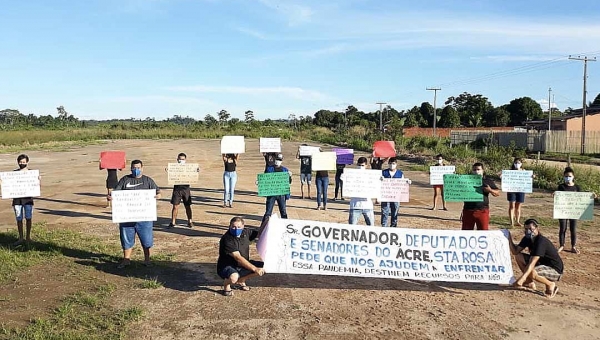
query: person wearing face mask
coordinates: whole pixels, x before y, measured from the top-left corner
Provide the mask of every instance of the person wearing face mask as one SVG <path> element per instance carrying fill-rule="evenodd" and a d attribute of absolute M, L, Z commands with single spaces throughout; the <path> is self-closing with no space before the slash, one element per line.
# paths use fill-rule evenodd
<path fill-rule="evenodd" d="M 261 222 L 261 228 L 265 227 L 272 213 L 275 203 L 277 203 L 279 208 L 280 216 L 282 218 L 287 218 L 286 202 L 290 197 L 289 193 L 288 195 L 266 196 L 266 208 L 265 213 Z M 269 166 L 265 172 L 266 173 L 281 172 L 285 172 L 289 174 L 289 183 L 292 184 L 292 174 L 287 167 L 282 166 L 283 158 L 283 154 L 279 153 L 276 157 L 274 166 Z"/>
<path fill-rule="evenodd" d="M 557 250 L 551 242 L 541 234 L 539 223 L 534 219 L 529 219 L 525 221 L 524 232 L 525 235 L 517 246 L 514 244 L 510 230 L 508 234 L 509 245 L 522 274 L 513 284 L 517 287 L 525 287 L 536 290 L 535 280 L 536 281 L 545 285 L 545 296 L 552 299 L 558 291 L 557 283 L 563 274 L 563 262 L 559 255 Z M 526 247 L 529 251 L 529 254 L 521 253 Z"/>
<path fill-rule="evenodd" d="M 441 196 L 442 204 L 442 210 L 443 210 L 447 211 L 446 204 L 443 193 L 443 184 L 441 185 L 433 185 L 434 196 L 433 197 L 433 206 L 430 210 L 436 210 L 437 208 L 438 200 Z M 433 166 L 447 166 L 444 162 L 442 154 L 438 154 L 436 157 L 436 162 Z"/>
<path fill-rule="evenodd" d="M 192 216 L 192 198 L 189 184 L 184 184 L 182 185 L 174 185 L 170 202 L 172 204 L 172 208 L 171 221 L 167 228 L 170 229 L 175 227 L 179 207 L 182 201 L 185 208 L 187 217 L 187 227 L 191 228 L 193 227 Z M 177 163 L 181 164 L 185 164 L 187 157 L 185 153 L 179 153 L 177 157 Z"/>
<path fill-rule="evenodd" d="M 382 170 L 384 162 L 388 159 L 387 158 L 375 157 L 372 154 L 369 161 L 371 169 L 376 170 Z"/>
<path fill-rule="evenodd" d="M 150 250 L 153 245 L 153 221 L 140 221 L 138 222 L 120 223 L 119 227 L 120 233 L 120 239 L 124 256 L 123 261 L 119 264 L 117 268 L 121 269 L 131 265 L 131 258 L 133 247 L 135 244 L 135 235 L 137 234 L 143 248 L 144 256 L 144 265 L 150 265 Z M 131 174 L 126 176 L 122 177 L 116 186 L 113 191 L 120 190 L 138 190 L 149 189 L 156 190 L 155 198 L 160 199 L 160 189 L 156 184 L 153 179 L 147 176 L 143 175 L 143 164 L 141 160 L 133 160 L 131 163 Z M 111 195 L 109 195 L 107 200 L 112 200 Z"/>
<path fill-rule="evenodd" d="M 238 289 L 242 291 L 249 291 L 250 287 L 247 286 L 246 281 L 252 277 L 264 275 L 263 262 L 250 260 L 249 252 L 250 241 L 254 240 L 258 236 L 258 232 L 254 230 L 247 230 L 244 225 L 244 220 L 240 217 L 233 217 L 230 222 L 228 231 L 221 237 L 219 244 L 219 256 L 217 262 L 217 273 L 224 281 L 222 294 L 225 296 L 233 296 L 233 289 Z"/>
<path fill-rule="evenodd" d="M 511 226 L 517 226 L 521 227 L 523 225 L 520 223 L 521 215 L 521 207 L 524 202 L 525 198 L 525 193 L 521 192 L 507 192 L 507 199 L 509 203 L 509 207 L 508 212 Z M 521 167 L 523 163 L 521 158 L 514 158 L 514 160 L 510 170 L 525 170 Z"/>
<path fill-rule="evenodd" d="M 399 208 L 399 202 L 381 202 L 381 210 L 382 216 L 381 223 L 382 227 L 387 227 L 388 220 L 390 220 L 390 214 L 391 218 L 390 227 L 397 227 L 397 216 Z M 397 160 L 394 156 L 388 160 L 388 169 L 383 170 L 382 173 L 383 178 L 403 178 L 403 172 L 397 169 Z"/>
<path fill-rule="evenodd" d="M 565 243 L 566 237 L 567 223 L 569 226 L 571 237 L 571 251 L 579 255 L 580 251 L 577 247 L 577 236 L 576 232 L 577 224 L 577 220 L 573 219 L 559 219 L 559 245 L 558 252 L 563 251 Z M 562 183 L 558 186 L 557 191 L 563 191 L 580 192 L 581 188 L 576 184 L 574 182 L 574 170 L 570 167 L 566 167 L 563 173 L 563 177 L 564 183 Z M 551 195 L 554 196 L 554 193 Z"/>
<path fill-rule="evenodd" d="M 28 245 L 31 241 L 32 217 L 33 213 L 34 199 L 31 197 L 22 197 L 18 198 L 13 198 L 12 204 L 15 215 L 19 237 L 17 241 L 12 245 L 17 246 L 23 244 L 25 241 Z M 13 171 L 28 171 L 29 158 L 26 154 L 22 154 L 17 157 L 18 168 Z M 25 219 L 26 229 L 25 238 L 24 236 L 23 219 Z"/>
<path fill-rule="evenodd" d="M 300 173 L 301 195 L 301 199 L 304 199 L 304 185 L 307 184 L 307 193 L 308 199 L 311 199 L 311 191 L 312 169 L 312 156 L 301 156 L 300 153 L 300 147 L 299 147 L 295 158 L 300 160 Z M 301 144 L 301 146 L 307 146 L 307 144 Z"/>
<path fill-rule="evenodd" d="M 232 203 L 233 203 L 235 187 L 237 182 L 237 174 L 236 170 L 237 162 L 239 158 L 239 154 L 223 154 L 222 156 L 224 164 L 224 173 L 223 177 L 224 189 L 224 193 L 223 208 L 227 207 L 232 208 Z"/>
<path fill-rule="evenodd" d="M 351 197 L 349 202 L 350 206 L 348 224 L 357 225 L 359 217 L 362 214 L 364 218 L 367 225 L 374 225 L 374 209 L 372 200 L 369 198 L 363 198 Z M 362 170 L 366 170 L 367 161 L 367 157 L 360 157 L 357 161 L 357 168 Z M 342 175 L 342 182 L 344 179 L 344 175 Z"/>
<path fill-rule="evenodd" d="M 481 190 L 483 194 L 483 202 L 464 202 L 462 217 L 462 230 L 475 230 L 476 225 L 478 230 L 489 230 L 489 194 L 495 197 L 499 197 L 500 191 L 493 180 L 484 175 L 484 171 L 483 164 L 478 162 L 472 165 L 472 174 L 478 175 L 482 176 L 482 183 Z"/>

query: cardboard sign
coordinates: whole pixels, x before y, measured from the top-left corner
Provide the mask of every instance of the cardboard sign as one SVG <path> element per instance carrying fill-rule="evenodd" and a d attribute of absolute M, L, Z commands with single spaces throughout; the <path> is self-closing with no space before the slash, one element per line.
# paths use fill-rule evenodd
<path fill-rule="evenodd" d="M 442 185 L 444 184 L 443 180 L 443 176 L 446 174 L 454 174 L 455 172 L 455 166 L 430 166 L 430 185 Z"/>
<path fill-rule="evenodd" d="M 312 159 L 311 168 L 313 171 L 326 170 L 336 170 L 336 164 L 337 156 L 335 152 L 320 152 L 312 154 Z"/>
<path fill-rule="evenodd" d="M 320 148 L 319 147 L 311 146 L 305 146 L 301 145 L 299 148 L 299 155 L 302 156 L 311 156 L 315 153 L 319 153 L 320 152 Z"/>
<path fill-rule="evenodd" d="M 382 157 L 380 158 L 396 157 L 395 142 L 393 141 L 376 141 L 373 146 L 373 157 Z"/>
<path fill-rule="evenodd" d="M 444 199 L 448 202 L 483 202 L 482 181 L 482 176 L 469 174 L 470 175 L 446 174 L 443 176 L 444 194 Z"/>
<path fill-rule="evenodd" d="M 290 194 L 290 177 L 288 172 L 275 172 L 271 173 L 263 173 L 257 175 L 258 187 L 258 196 L 265 197 L 270 196 L 274 196 L 285 195 Z"/>
<path fill-rule="evenodd" d="M 41 194 L 39 175 L 39 170 L 28 170 L 24 171 L 19 171 L 1 172 L 0 175 L 1 185 L 2 199 L 22 198 L 29 197 L 39 197 Z"/>
<path fill-rule="evenodd" d="M 336 163 L 339 164 L 345 164 L 347 165 L 354 164 L 354 150 L 352 149 L 340 148 L 334 148 L 333 151 L 335 152 L 337 156 Z"/>
<path fill-rule="evenodd" d="M 343 197 L 370 198 L 378 198 L 381 196 L 382 178 L 381 170 L 359 169 L 351 169 L 345 168 L 341 178 L 343 182 Z"/>
<path fill-rule="evenodd" d="M 524 193 L 532 193 L 533 181 L 533 171 L 519 170 L 503 170 L 501 180 L 501 187 L 503 192 Z"/>
<path fill-rule="evenodd" d="M 244 136 L 223 136 L 221 142 L 221 154 L 238 154 L 245 153 L 245 143 Z"/>
<path fill-rule="evenodd" d="M 137 222 L 150 221 L 157 221 L 157 211 L 155 195 L 156 195 L 156 190 L 152 189 L 145 189 L 141 190 L 115 190 L 111 192 L 112 200 L 112 222 L 115 223 Z"/>
<path fill-rule="evenodd" d="M 197 163 L 189 163 L 184 164 L 174 163 L 168 163 L 167 169 L 168 185 L 184 185 L 195 184 L 198 182 L 199 174 L 199 167 Z"/>
<path fill-rule="evenodd" d="M 260 152 L 263 153 L 267 153 L 272 152 L 277 153 L 281 152 L 281 139 L 279 138 L 264 138 L 262 136 L 259 140 Z"/>
<path fill-rule="evenodd" d="M 409 191 L 410 189 L 409 180 L 405 178 L 384 178 L 382 181 L 381 197 L 379 200 L 382 202 L 409 202 Z"/>
<path fill-rule="evenodd" d="M 272 216 L 257 244 L 257 249 L 264 262 L 264 270 L 269 273 L 325 275 L 384 278 L 413 280 L 510 284 L 514 281 L 510 249 L 506 234 L 502 230 L 478 231 L 468 231 L 420 229 L 386 228 L 290 219 L 282 219 Z"/>
<path fill-rule="evenodd" d="M 554 194 L 554 200 L 553 219 L 593 220 L 594 201 L 594 197 L 593 193 L 587 192 L 579 192 L 557 191 Z"/>
<path fill-rule="evenodd" d="M 104 151 L 100 153 L 100 169 L 124 169 L 126 166 L 126 156 L 124 151 Z"/>

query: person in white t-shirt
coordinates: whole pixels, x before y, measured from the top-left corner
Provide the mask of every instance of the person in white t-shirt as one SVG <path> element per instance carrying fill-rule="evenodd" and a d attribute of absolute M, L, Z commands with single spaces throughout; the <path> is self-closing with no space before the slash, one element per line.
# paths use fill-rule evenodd
<path fill-rule="evenodd" d="M 364 216 L 366 224 L 371 226 L 374 225 L 374 209 L 372 200 L 369 198 L 363 198 L 351 197 L 350 202 L 349 216 L 348 223 L 354 225 L 358 224 L 358 219 L 361 214 Z M 360 157 L 357 161 L 357 165 L 359 169 L 366 169 L 367 161 L 366 157 Z"/>

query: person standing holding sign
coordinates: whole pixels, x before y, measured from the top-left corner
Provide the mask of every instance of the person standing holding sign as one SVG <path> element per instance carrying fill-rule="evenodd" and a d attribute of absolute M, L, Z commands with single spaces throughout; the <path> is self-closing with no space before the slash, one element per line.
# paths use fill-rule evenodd
<path fill-rule="evenodd" d="M 508 212 L 511 226 L 524 226 L 520 223 L 521 215 L 521 207 L 524 202 L 525 198 L 525 192 L 507 192 L 507 198 L 509 205 Z M 523 171 L 522 164 L 522 158 L 514 158 L 513 164 L 510 170 Z"/>
<path fill-rule="evenodd" d="M 150 265 L 150 249 L 153 245 L 153 221 L 138 221 L 140 222 L 120 223 L 119 227 L 120 231 L 120 239 L 124 257 L 122 262 L 118 266 L 119 269 L 125 268 L 131 264 L 131 256 L 133 247 L 135 244 L 135 235 L 137 234 L 143 248 L 144 256 L 144 265 Z M 143 175 L 143 164 L 141 160 L 133 160 L 131 163 L 131 174 L 121 178 L 114 190 L 135 190 L 152 189 L 156 190 L 156 199 L 160 199 L 160 189 L 156 184 L 153 179 L 147 176 Z M 112 200 L 111 195 L 109 195 L 108 200 Z"/>
<path fill-rule="evenodd" d="M 308 199 L 311 199 L 311 193 L 310 189 L 312 176 L 312 157 L 310 156 L 300 155 L 300 147 L 299 147 L 295 158 L 300 160 L 300 171 L 301 193 L 301 198 L 304 199 L 304 184 L 307 184 L 308 192 Z M 307 144 L 303 144 L 300 146 L 307 146 Z"/>
<path fill-rule="evenodd" d="M 374 225 L 374 212 L 373 203 L 370 198 L 365 198 L 351 197 L 350 202 L 349 217 L 348 224 L 356 225 L 358 223 L 359 215 L 362 214 L 365 219 L 366 224 L 371 226 Z M 362 170 L 366 170 L 367 161 L 367 157 L 360 157 L 357 161 L 357 167 Z M 341 180 L 344 180 L 343 176 Z M 365 190 L 369 190 L 366 187 Z"/>
<path fill-rule="evenodd" d="M 577 235 L 576 231 L 577 225 L 577 220 L 573 219 L 559 219 L 559 245 L 558 252 L 563 251 L 565 243 L 566 238 L 567 222 L 569 225 L 571 240 L 571 252 L 576 254 L 580 254 L 580 251 L 577 247 Z M 564 182 L 558 186 L 557 191 L 563 191 L 580 192 L 581 190 L 579 186 L 574 183 L 574 170 L 570 167 L 566 167 L 563 173 L 564 177 Z M 551 195 L 554 196 L 554 193 Z"/>
<path fill-rule="evenodd" d="M 481 189 L 483 193 L 483 202 L 464 202 L 462 217 L 462 230 L 475 230 L 475 226 L 477 226 L 477 230 L 489 230 L 489 221 L 490 217 L 489 212 L 489 194 L 495 197 L 498 197 L 500 193 L 500 189 L 496 185 L 493 180 L 484 175 L 483 163 L 478 162 L 473 164 L 472 169 L 472 174 L 483 176 Z"/>
<path fill-rule="evenodd" d="M 446 201 L 445 201 L 443 192 L 444 188 L 443 184 L 439 185 L 433 185 L 434 196 L 433 197 L 433 206 L 430 210 L 436 210 L 437 206 L 438 198 L 441 197 L 442 203 L 442 210 L 447 211 L 446 205 Z M 432 166 L 446 166 L 442 154 L 438 154 L 436 157 L 436 162 L 437 163 Z"/>
<path fill-rule="evenodd" d="M 179 207 L 182 202 L 185 208 L 188 222 L 186 227 L 193 228 L 192 215 L 192 207 L 191 209 L 192 201 L 191 192 L 189 184 L 182 184 L 178 185 L 174 185 L 171 198 L 172 210 L 171 221 L 167 228 L 170 229 L 175 227 Z M 187 157 L 186 153 L 179 153 L 177 157 L 177 164 L 185 164 Z"/>
<path fill-rule="evenodd" d="M 249 251 L 250 241 L 254 240 L 258 236 L 258 232 L 254 230 L 250 231 L 245 229 L 244 220 L 240 217 L 233 217 L 230 222 L 228 231 L 221 237 L 219 244 L 219 256 L 217 262 L 217 273 L 224 280 L 222 294 L 225 296 L 233 296 L 232 287 L 244 291 L 249 291 L 251 288 L 246 285 L 246 281 L 252 277 L 264 275 L 263 262 L 250 260 L 249 255 Z"/>
<path fill-rule="evenodd" d="M 23 244 L 25 241 L 28 245 L 31 241 L 32 218 L 34 202 L 33 197 L 20 197 L 18 198 L 13 198 L 12 204 L 15 215 L 18 230 L 19 238 L 13 245 L 16 246 Z M 17 157 L 17 163 L 19 168 L 13 171 L 28 171 L 29 158 L 26 154 L 22 154 Z M 23 218 L 25 218 L 26 223 L 26 232 L 24 238 Z"/>
<path fill-rule="evenodd" d="M 371 169 L 376 170 L 382 170 L 383 164 L 384 163 L 386 159 L 379 157 L 375 157 L 372 155 L 371 154 L 370 161 L 370 165 Z"/>
<path fill-rule="evenodd" d="M 343 196 L 343 182 L 341 178 L 346 165 L 344 164 L 338 164 L 340 163 L 336 164 L 335 185 L 335 192 L 334 199 L 332 200 L 336 201 L 338 198 L 338 193 L 340 194 L 340 198 L 341 200 L 345 200 Z"/>
<path fill-rule="evenodd" d="M 317 197 L 317 210 L 327 210 L 327 192 L 329 183 L 328 170 L 322 170 L 316 171 L 316 175 Z"/>
<path fill-rule="evenodd" d="M 381 205 L 382 220 L 381 218 L 382 227 L 387 227 L 387 223 L 390 218 L 391 213 L 391 220 L 390 227 L 397 227 L 397 216 L 399 208 L 399 202 L 382 202 Z M 397 169 L 397 160 L 394 156 L 388 160 L 388 169 L 383 169 L 382 174 L 383 178 L 403 178 L 403 172 Z"/>
<path fill-rule="evenodd" d="M 286 203 L 286 199 L 287 201 L 291 195 L 286 195 L 266 196 L 266 208 L 265 213 L 261 222 L 261 228 L 265 226 L 269 219 L 272 214 L 273 209 L 276 202 L 277 202 L 281 218 L 287 218 Z M 266 173 L 285 172 L 289 174 L 289 181 L 291 185 L 292 179 L 292 173 L 286 167 L 282 166 L 283 158 L 283 154 L 277 154 L 274 166 L 269 166 L 265 172 Z"/>
<path fill-rule="evenodd" d="M 525 235 L 517 246 L 514 244 L 510 231 L 508 231 L 508 239 L 511 252 L 515 257 L 517 263 L 523 274 L 513 283 L 517 287 L 525 287 L 536 290 L 535 280 L 545 285 L 545 296 L 549 298 L 553 298 L 559 290 L 556 284 L 560 279 L 563 273 L 563 262 L 552 242 L 542 235 L 539 229 L 539 223 L 534 219 L 526 219 L 524 229 Z M 529 248 L 529 254 L 521 253 L 525 248 Z"/>
<path fill-rule="evenodd" d="M 235 187 L 237 182 L 237 174 L 236 170 L 237 162 L 239 158 L 239 154 L 223 154 L 222 156 L 224 164 L 224 172 L 223 176 L 224 190 L 224 195 L 223 208 L 227 207 L 232 208 L 232 203 L 233 203 Z"/>

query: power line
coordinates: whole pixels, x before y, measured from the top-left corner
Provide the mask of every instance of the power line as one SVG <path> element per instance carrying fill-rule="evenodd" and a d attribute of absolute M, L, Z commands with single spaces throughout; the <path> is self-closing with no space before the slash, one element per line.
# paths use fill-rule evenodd
<path fill-rule="evenodd" d="M 583 96 L 582 117 L 582 121 L 581 144 L 581 155 L 585 154 L 585 140 L 586 120 L 587 104 L 586 100 L 587 90 L 587 61 L 596 61 L 596 58 L 588 58 L 587 56 L 581 57 L 582 56 L 574 57 L 569 56 L 569 59 L 571 60 L 584 61 L 583 89 Z"/>

